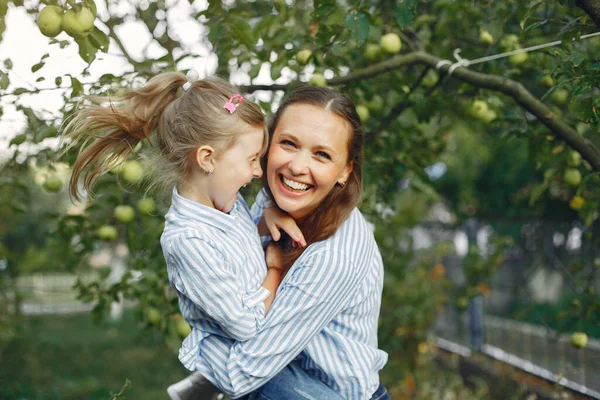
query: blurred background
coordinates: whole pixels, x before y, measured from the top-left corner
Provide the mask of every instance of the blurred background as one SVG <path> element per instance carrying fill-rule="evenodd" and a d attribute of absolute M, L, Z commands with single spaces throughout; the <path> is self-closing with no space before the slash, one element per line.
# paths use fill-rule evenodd
<path fill-rule="evenodd" d="M 240 86 L 271 115 L 285 93 L 300 83 L 334 87 L 353 99 L 366 130 L 363 211 L 372 224 L 385 262 L 386 273 L 379 331 L 379 346 L 391 355 L 380 376 L 394 399 L 600 399 L 600 224 L 598 220 L 600 159 L 598 126 L 600 119 L 600 11 L 596 1 L 351 0 L 197 1 L 76 0 L 0 1 L 0 399 L 165 399 L 167 386 L 188 374 L 177 359 L 177 349 L 189 331 L 168 283 L 159 240 L 170 199 L 146 190 L 143 156 L 154 144 L 145 141 L 128 160 L 116 163 L 99 180 L 93 199 L 72 204 L 66 186 L 77 150 L 59 153 L 60 126 L 85 95 L 115 95 L 140 86 L 158 72 L 195 68 L 202 76 L 219 75 Z M 260 187 L 256 182 L 244 192 L 250 204 Z"/>

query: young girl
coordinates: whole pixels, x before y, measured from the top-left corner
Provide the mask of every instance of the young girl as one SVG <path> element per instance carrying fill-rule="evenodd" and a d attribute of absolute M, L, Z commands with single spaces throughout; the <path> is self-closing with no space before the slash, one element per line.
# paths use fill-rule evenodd
<path fill-rule="evenodd" d="M 182 314 L 192 328 L 192 333 L 184 340 L 179 357 L 186 367 L 193 369 L 199 343 L 208 336 L 217 335 L 243 341 L 253 337 L 261 327 L 284 273 L 279 257 L 267 257 L 267 266 L 258 233 L 245 202 L 238 194 L 238 188 L 263 175 L 258 159 L 266 151 L 267 139 L 263 114 L 258 105 L 244 99 L 231 85 L 219 78 L 209 78 L 198 81 L 188 80 L 182 73 L 170 72 L 156 76 L 140 89 L 130 91 L 120 97 L 91 97 L 91 103 L 80 108 L 65 128 L 66 137 L 72 139 L 71 147 L 83 142 L 83 147 L 74 165 L 70 183 L 71 196 L 79 200 L 78 183 L 82 177 L 84 188 L 90 192 L 96 179 L 112 161 L 121 157 L 127 158 L 138 143 L 156 132 L 159 152 L 154 161 L 156 172 L 154 177 L 158 185 L 172 187 L 172 204 L 167 214 L 161 244 L 167 265 L 169 280 L 177 292 Z M 269 223 L 276 237 L 278 226 L 284 229 L 301 244 L 304 240 L 296 226 L 289 227 L 290 218 Z"/>

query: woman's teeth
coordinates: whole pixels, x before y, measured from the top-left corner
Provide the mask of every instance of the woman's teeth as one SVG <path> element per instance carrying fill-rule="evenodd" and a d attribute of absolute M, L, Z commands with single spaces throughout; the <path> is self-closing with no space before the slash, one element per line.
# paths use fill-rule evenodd
<path fill-rule="evenodd" d="M 285 185 L 289 188 L 293 190 L 301 191 L 305 191 L 308 190 L 309 186 L 308 185 L 297 182 L 284 178 L 286 177 L 281 177 L 283 178 L 282 180 Z"/>

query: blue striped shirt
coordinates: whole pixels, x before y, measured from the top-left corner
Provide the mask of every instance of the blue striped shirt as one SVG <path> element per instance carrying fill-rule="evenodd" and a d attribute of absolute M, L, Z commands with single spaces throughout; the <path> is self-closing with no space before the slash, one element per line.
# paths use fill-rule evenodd
<path fill-rule="evenodd" d="M 263 251 L 257 229 L 246 204 L 240 196 L 228 214 L 181 197 L 174 187 L 171 206 L 166 216 L 165 228 L 161 237 L 161 245 L 166 261 L 169 281 L 176 290 L 182 315 L 192 328 L 192 333 L 184 340 L 179 357 L 185 359 L 196 356 L 198 344 L 206 337 L 215 334 L 243 341 L 252 337 L 259 331 L 265 320 L 264 300 L 268 297 L 269 291 L 261 286 L 267 274 Z"/>
<path fill-rule="evenodd" d="M 300 362 L 305 370 L 349 399 L 369 399 L 379 386 L 379 371 L 387 361 L 387 353 L 378 349 L 377 326 L 383 283 L 383 266 L 381 257 L 371 229 L 359 210 L 355 209 L 334 235 L 328 239 L 310 245 L 296 261 L 282 283 L 260 332 L 253 338 L 245 342 L 235 341 L 214 335 L 205 338 L 198 347 L 198 353 L 182 358 L 184 365 L 199 371 L 229 396 L 240 397 L 260 387 L 292 361 Z M 261 212 L 260 206 L 254 205 L 253 210 Z M 261 191 L 257 203 L 265 195 Z"/>

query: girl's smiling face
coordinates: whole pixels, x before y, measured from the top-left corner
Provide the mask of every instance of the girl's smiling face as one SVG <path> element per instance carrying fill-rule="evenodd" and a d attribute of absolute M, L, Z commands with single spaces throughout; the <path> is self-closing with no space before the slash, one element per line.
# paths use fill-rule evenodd
<path fill-rule="evenodd" d="M 352 163 L 348 161 L 348 145 L 351 131 L 344 119 L 325 109 L 307 104 L 293 104 L 284 110 L 274 131 L 269 151 L 266 171 L 269 187 L 278 206 L 297 220 L 306 216 L 317 207 L 337 184 L 345 184 L 352 169 Z"/>
<path fill-rule="evenodd" d="M 214 207 L 219 210 L 225 212 L 229 212 L 233 206 L 237 198 L 237 193 L 241 186 L 248 184 L 251 180 L 262 176 L 262 170 L 260 164 L 260 159 L 265 133 L 262 127 L 260 128 L 253 128 L 248 132 L 241 135 L 235 145 L 231 148 L 226 150 L 214 163 L 214 172 L 210 177 L 210 183 L 208 187 L 208 195 Z"/>

